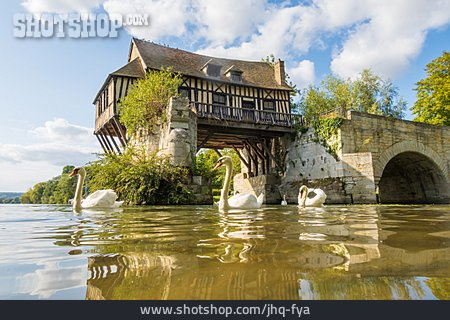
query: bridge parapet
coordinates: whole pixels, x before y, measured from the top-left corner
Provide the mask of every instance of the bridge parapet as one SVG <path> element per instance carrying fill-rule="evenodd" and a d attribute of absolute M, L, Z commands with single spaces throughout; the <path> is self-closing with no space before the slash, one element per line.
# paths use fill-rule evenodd
<path fill-rule="evenodd" d="M 289 145 L 286 163 L 286 173 L 282 180 L 282 187 L 295 189 L 301 184 L 308 184 L 313 187 L 323 187 L 330 194 L 328 201 L 336 203 L 373 203 L 379 201 L 383 203 L 450 203 L 450 127 L 426 124 L 351 111 L 340 126 L 337 142 L 340 149 L 335 158 L 318 142 L 313 129 L 301 135 Z M 291 197 L 291 201 L 295 201 L 295 191 Z"/>

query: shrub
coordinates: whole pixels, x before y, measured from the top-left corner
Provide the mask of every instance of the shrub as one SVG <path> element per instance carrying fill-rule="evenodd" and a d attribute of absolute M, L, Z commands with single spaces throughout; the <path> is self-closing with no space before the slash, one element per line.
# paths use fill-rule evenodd
<path fill-rule="evenodd" d="M 131 135 L 142 130 L 152 133 L 154 128 L 159 125 L 164 124 L 166 120 L 166 110 L 171 98 L 178 95 L 178 89 L 182 81 L 180 74 L 172 73 L 170 69 L 165 69 L 160 71 L 149 71 L 144 78 L 137 81 L 131 88 L 125 97 L 121 100 L 119 104 L 120 122 L 126 127 L 128 134 Z"/>
<path fill-rule="evenodd" d="M 120 200 L 124 200 L 127 204 L 136 205 L 167 204 L 178 204 L 189 203 L 191 192 L 187 186 L 189 183 L 189 173 L 186 168 L 178 167 L 171 165 L 168 158 L 158 156 L 154 153 L 150 154 L 130 147 L 123 154 L 117 155 L 105 155 L 99 160 L 91 164 L 87 167 L 90 191 L 93 192 L 100 189 L 113 189 L 117 194 Z"/>

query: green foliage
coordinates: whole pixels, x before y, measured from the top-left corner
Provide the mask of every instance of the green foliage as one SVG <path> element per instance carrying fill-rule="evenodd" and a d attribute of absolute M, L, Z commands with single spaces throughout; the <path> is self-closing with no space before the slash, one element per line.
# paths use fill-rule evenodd
<path fill-rule="evenodd" d="M 267 56 L 266 57 L 261 59 L 262 62 L 266 62 L 267 63 L 273 67 L 276 63 L 276 58 L 274 54 L 271 54 Z"/>
<path fill-rule="evenodd" d="M 450 126 L 450 52 L 444 52 L 441 56 L 435 59 L 426 66 L 427 77 L 416 83 L 417 99 L 411 111 L 416 115 L 414 121 Z"/>
<path fill-rule="evenodd" d="M 353 110 L 398 118 L 402 118 L 406 109 L 406 103 L 402 98 L 398 96 L 398 89 L 394 86 L 390 80 L 385 80 L 366 69 L 361 72 L 356 80 L 338 78 L 330 75 L 323 80 L 320 87 L 312 86 L 302 92 L 299 107 L 300 111 L 310 124 L 324 115 L 339 109 L 339 113 Z"/>
<path fill-rule="evenodd" d="M 315 132 L 318 138 L 318 142 L 327 148 L 327 151 L 336 158 L 339 150 L 339 144 L 337 140 L 332 138 L 334 138 L 337 136 L 339 127 L 342 125 L 343 119 L 339 117 L 331 117 L 329 118 L 319 119 L 314 122 L 314 126 Z"/>
<path fill-rule="evenodd" d="M 210 179 L 212 186 L 219 188 L 221 188 L 223 184 L 224 180 L 224 172 L 220 170 L 213 171 L 214 166 L 219 158 L 219 156 L 214 150 L 210 149 L 205 149 L 200 151 L 196 158 L 196 162 L 194 172 L 197 175 L 201 175 Z M 233 161 L 233 168 L 234 174 L 241 172 L 241 163 L 239 157 L 233 149 L 225 149 L 221 151 L 223 156 L 230 156 Z M 233 182 L 232 181 L 231 190 L 233 186 Z"/>
<path fill-rule="evenodd" d="M 167 157 L 162 157 L 129 147 L 122 155 L 105 155 L 99 160 L 87 167 L 90 188 L 91 192 L 101 189 L 113 189 L 117 194 L 120 200 L 124 200 L 127 204 L 138 205 L 165 204 L 180 204 L 189 202 L 191 191 L 186 187 L 189 183 L 189 177 L 188 170 L 184 168 L 171 165 Z"/>
<path fill-rule="evenodd" d="M 143 130 L 151 133 L 156 126 L 166 123 L 166 110 L 171 98 L 178 95 L 178 89 L 182 82 L 181 75 L 173 73 L 170 69 L 164 69 L 160 71 L 150 71 L 146 74 L 145 78 L 137 81 L 131 88 L 126 96 L 120 101 L 119 106 L 120 121 L 127 129 L 127 131 L 130 135 Z"/>
<path fill-rule="evenodd" d="M 25 193 L 21 197 L 21 203 L 28 204 L 67 204 L 69 199 L 73 198 L 76 185 L 76 180 L 68 177 L 68 174 L 73 170 L 74 166 L 65 166 L 62 171 L 62 174 L 46 182 L 42 182 L 38 183 L 31 188 Z"/>
<path fill-rule="evenodd" d="M 16 204 L 20 203 L 20 201 L 21 193 L 11 192 L 0 192 L 0 204 Z"/>

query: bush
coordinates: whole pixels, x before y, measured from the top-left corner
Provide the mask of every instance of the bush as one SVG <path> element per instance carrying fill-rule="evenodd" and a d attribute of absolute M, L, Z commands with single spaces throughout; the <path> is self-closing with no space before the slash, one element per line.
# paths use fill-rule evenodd
<path fill-rule="evenodd" d="M 179 204 L 188 203 L 192 194 L 187 186 L 189 183 L 189 173 L 187 169 L 171 165 L 168 158 L 157 156 L 155 153 L 151 154 L 132 148 L 128 148 L 122 155 L 105 155 L 99 160 L 91 164 L 87 167 L 90 191 L 92 192 L 102 189 L 113 189 L 117 194 L 120 200 L 124 200 L 127 204 L 134 205 L 169 204 Z"/>
<path fill-rule="evenodd" d="M 182 82 L 181 74 L 176 73 L 172 73 L 170 69 L 165 69 L 160 71 L 149 71 L 144 78 L 137 81 L 131 88 L 125 97 L 121 100 L 119 105 L 120 121 L 126 128 L 129 135 L 142 131 L 153 132 L 155 127 L 165 123 L 166 119 L 166 110 L 171 98 L 178 95 L 178 89 Z"/>

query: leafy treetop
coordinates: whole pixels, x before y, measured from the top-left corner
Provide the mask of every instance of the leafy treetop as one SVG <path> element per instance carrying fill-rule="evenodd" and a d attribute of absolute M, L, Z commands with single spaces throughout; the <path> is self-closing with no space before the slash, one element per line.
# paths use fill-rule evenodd
<path fill-rule="evenodd" d="M 412 109 L 413 114 L 415 114 L 415 121 L 450 126 L 450 52 L 444 52 L 441 56 L 430 62 L 426 67 L 427 77 L 416 83 L 417 99 Z"/>
<path fill-rule="evenodd" d="M 354 110 L 398 118 L 402 118 L 406 109 L 406 103 L 403 98 L 398 96 L 398 90 L 390 80 L 384 80 L 368 69 L 362 71 L 355 80 L 347 79 L 343 79 L 330 75 L 323 80 L 320 86 L 312 86 L 302 91 L 300 102 L 300 111 L 309 122 L 313 121 L 323 115 L 331 112 L 338 108 L 343 111 Z"/>

